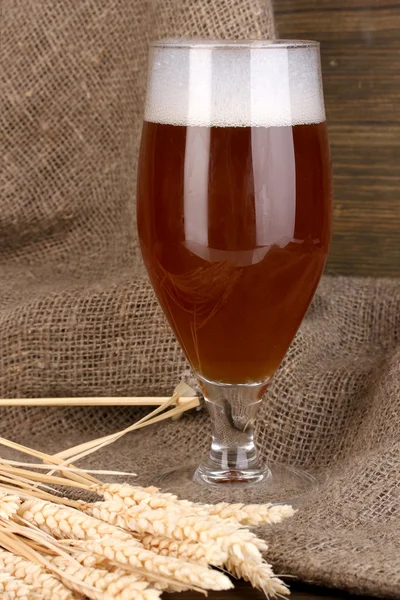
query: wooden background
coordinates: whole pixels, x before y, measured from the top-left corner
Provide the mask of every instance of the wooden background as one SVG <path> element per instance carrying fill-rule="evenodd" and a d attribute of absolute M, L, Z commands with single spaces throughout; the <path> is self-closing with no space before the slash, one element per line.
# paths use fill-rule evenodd
<path fill-rule="evenodd" d="M 347 275 L 400 276 L 400 0 L 274 0 L 275 12 L 280 38 L 316 39 L 321 42 L 323 75 L 334 172 L 334 232 L 327 272 Z"/>

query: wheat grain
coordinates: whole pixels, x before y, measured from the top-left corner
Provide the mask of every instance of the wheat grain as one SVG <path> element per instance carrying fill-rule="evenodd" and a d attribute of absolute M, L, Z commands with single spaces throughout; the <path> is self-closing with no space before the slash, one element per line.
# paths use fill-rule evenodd
<path fill-rule="evenodd" d="M 108 559 L 97 554 L 93 554 L 86 551 L 80 551 L 73 555 L 74 559 L 83 566 L 99 569 L 103 569 L 109 566 L 112 570 L 113 573 L 119 573 L 120 576 L 124 576 L 129 573 L 139 582 L 144 582 L 148 584 L 145 578 L 145 573 L 139 573 L 137 568 L 134 575 L 132 572 L 129 565 L 122 565 L 125 569 L 115 567 Z M 154 587 L 161 591 L 169 591 L 169 584 L 163 580 L 164 581 L 154 582 Z M 181 586 L 175 586 L 172 591 L 182 591 Z"/>
<path fill-rule="evenodd" d="M 105 559 L 89 553 L 85 551 L 80 551 L 73 554 L 73 559 L 82 565 L 82 566 L 87 567 L 98 568 L 98 567 L 102 568 L 104 563 L 106 562 Z"/>
<path fill-rule="evenodd" d="M 22 581 L 12 576 L 6 572 L 0 572 L 0 592 L 2 600 L 35 600 L 41 598 L 41 596 L 35 593 L 33 589 Z"/>
<path fill-rule="evenodd" d="M 26 500 L 18 507 L 18 516 L 58 539 L 68 538 L 82 541 L 85 550 L 114 562 L 128 565 L 142 572 L 134 574 L 134 581 L 143 586 L 143 575 L 159 589 L 135 589 L 136 595 L 129 597 L 145 600 L 158 597 L 160 590 L 178 591 L 190 587 L 215 590 L 232 588 L 230 581 L 222 574 L 207 568 L 205 564 L 224 565 L 234 574 L 242 577 L 260 589 L 271 595 L 284 592 L 287 588 L 262 559 L 261 550 L 266 550 L 266 544 L 247 529 L 243 528 L 232 515 L 238 511 L 243 511 L 243 505 L 235 506 L 219 505 L 219 514 L 229 511 L 227 520 L 218 515 L 201 516 L 190 514 L 192 508 L 186 505 L 181 516 L 176 504 L 173 508 L 151 508 L 147 502 L 128 507 L 119 496 L 114 500 L 80 505 L 89 515 L 76 509 L 37 499 Z M 66 586 L 95 600 L 115 597 L 121 581 L 133 575 L 115 574 L 93 566 L 86 555 L 84 567 L 73 566 L 67 561 L 63 568 L 66 578 L 62 580 Z M 138 532 L 146 545 L 146 549 L 127 531 Z M 93 586 L 89 589 L 75 583 L 76 578 L 84 584 Z"/>
<path fill-rule="evenodd" d="M 228 557 L 227 552 L 221 549 L 218 544 L 211 543 L 205 544 L 184 540 L 182 541 L 172 540 L 168 538 L 149 534 L 143 534 L 138 537 L 145 549 L 150 550 L 160 555 L 178 558 L 191 562 L 207 565 L 222 566 Z"/>
<path fill-rule="evenodd" d="M 85 541 L 80 544 L 88 551 L 108 559 L 113 562 L 129 565 L 146 573 L 146 577 L 153 582 L 165 578 L 175 585 L 200 588 L 206 590 L 225 590 L 233 587 L 229 579 L 223 574 L 206 567 L 171 557 L 161 556 L 125 541 L 109 538 L 107 539 Z"/>
<path fill-rule="evenodd" d="M 174 511 L 178 511 L 182 514 L 190 514 L 200 516 L 213 515 L 225 520 L 232 519 L 245 526 L 258 526 L 278 523 L 294 514 L 293 508 L 289 505 L 255 504 L 251 505 L 222 503 L 213 505 L 194 503 L 187 500 L 181 500 L 173 494 L 160 492 L 157 488 L 152 487 L 146 488 L 138 487 L 127 484 L 103 484 L 94 487 L 95 491 L 103 496 L 107 500 L 113 501 L 121 506 L 120 510 L 129 507 L 146 504 L 153 509 L 166 509 Z"/>
<path fill-rule="evenodd" d="M 243 561 L 232 556 L 225 565 L 228 571 L 238 578 L 241 578 L 250 583 L 254 587 L 263 591 L 268 598 L 271 597 L 273 598 L 280 595 L 289 595 L 289 590 L 285 583 L 274 574 L 271 566 L 264 562 L 260 564 L 249 561 Z"/>
<path fill-rule="evenodd" d="M 175 508 L 177 503 L 182 508 L 191 508 L 193 503 L 186 500 L 178 500 L 177 496 L 169 493 L 163 493 L 159 492 L 158 488 L 152 487 L 145 488 L 138 486 L 132 486 L 128 484 L 106 484 L 95 485 L 91 488 L 100 495 L 104 496 L 105 500 L 120 502 L 127 507 L 136 506 L 140 504 L 147 504 L 151 509 L 164 508 Z"/>
<path fill-rule="evenodd" d="M 160 596 L 161 592 L 150 587 L 150 584 L 139 577 L 119 571 L 115 572 L 110 572 L 104 569 L 74 565 L 64 558 L 60 557 L 54 557 L 50 562 L 69 577 L 79 581 L 94 589 L 94 591 L 85 591 L 86 596 L 94 600 L 154 600 Z M 65 584 L 75 589 L 79 592 L 81 588 L 71 585 L 66 579 Z"/>
<path fill-rule="evenodd" d="M 120 501 L 107 501 L 86 505 L 85 509 L 99 519 L 133 532 L 137 532 L 170 539 L 179 543 L 189 542 L 193 544 L 200 544 L 222 554 L 221 558 L 214 558 L 208 563 L 217 566 L 222 565 L 222 558 L 233 556 L 243 560 L 262 562 L 261 552 L 266 550 L 267 546 L 264 540 L 259 540 L 255 534 L 241 527 L 238 523 L 231 521 L 225 522 L 217 516 L 198 517 L 191 515 L 180 516 L 180 514 L 166 509 L 158 509 L 152 510 L 146 505 L 133 506 L 123 511 L 115 512 L 121 508 Z"/>
<path fill-rule="evenodd" d="M 279 523 L 285 519 L 291 517 L 295 512 L 293 508 L 289 505 L 254 504 L 254 505 L 237 504 L 219 503 L 221 504 L 207 506 L 208 514 L 218 516 L 223 519 L 233 519 L 245 526 L 259 526 L 269 524 L 274 524 Z"/>
<path fill-rule="evenodd" d="M 85 456 L 129 431 L 166 417 L 154 415 L 171 404 L 172 399 L 153 413 L 150 421 L 143 420 L 122 432 L 65 451 L 54 457 L 0 439 L 7 446 L 18 449 L 45 461 L 43 468 L 61 471 L 62 477 L 27 470 L 29 463 L 19 463 L 0 459 L 0 549 L 0 596 L 1 600 L 18 598 L 52 600 L 71 600 L 81 594 L 95 600 L 153 600 L 159 598 L 161 591 L 180 591 L 190 588 L 200 591 L 229 589 L 234 586 L 223 573 L 210 569 L 208 565 L 225 567 L 238 577 L 242 577 L 270 596 L 288 594 L 287 586 L 273 573 L 271 566 L 264 562 L 261 553 L 267 549 L 266 541 L 257 538 L 247 527 L 280 522 L 294 513 L 293 508 L 283 505 L 253 505 L 221 503 L 216 505 L 194 503 L 163 492 L 153 487 L 144 488 L 127 484 L 104 484 L 69 464 L 69 460 Z M 89 504 L 55 496 L 51 486 L 59 484 L 94 490 L 103 495 L 105 501 Z"/>
<path fill-rule="evenodd" d="M 81 551 L 74 555 L 74 559 L 83 566 L 95 568 L 104 568 L 110 565 L 110 561 L 106 558 L 98 555 L 83 551 Z M 157 590 L 167 592 L 180 592 L 189 589 L 187 586 L 181 585 L 162 577 L 162 578 L 153 581 L 152 584 Z M 127 571 L 132 573 L 132 568 L 127 563 L 120 566 L 125 568 L 116 568 L 111 564 L 114 573 L 120 573 L 121 576 L 126 575 Z M 134 568 L 138 581 L 146 581 L 146 572 L 142 571 L 138 568 Z"/>
<path fill-rule="evenodd" d="M 44 600 L 73 600 L 74 596 L 56 577 L 47 572 L 44 568 L 10 552 L 0 549 L 0 569 L 6 572 L 27 584 L 32 586 L 32 590 L 40 594 Z"/>
<path fill-rule="evenodd" d="M 263 540 L 259 540 L 254 533 L 244 528 L 234 521 L 225 521 L 216 516 L 209 516 L 201 517 L 189 514 L 185 515 L 166 509 L 151 509 L 146 505 L 131 506 L 125 510 L 121 510 L 121 502 L 117 500 L 94 503 L 82 506 L 86 511 L 98 519 L 132 532 L 137 532 L 141 534 L 150 534 L 156 537 L 163 537 L 180 542 L 187 541 L 208 546 L 212 545 L 228 555 L 234 547 L 236 553 L 240 552 L 240 556 L 253 560 L 257 559 L 261 561 L 261 551 L 267 550 L 267 545 Z"/>
<path fill-rule="evenodd" d="M 80 540 L 87 539 L 98 539 L 107 536 L 112 536 L 116 539 L 123 540 L 132 540 L 132 543 L 140 544 L 131 535 L 121 529 L 73 508 L 61 506 L 61 505 L 41 500 L 31 499 L 22 503 L 18 510 L 18 515 L 26 521 L 37 526 L 43 531 L 59 539 L 67 538 Z"/>
<path fill-rule="evenodd" d="M 84 509 L 90 514 L 110 524 L 135 532 L 164 536 L 178 541 L 188 539 L 192 541 L 205 543 L 216 540 L 239 530 L 240 526 L 236 523 L 230 522 L 226 523 L 217 517 L 199 517 L 192 515 L 181 514 L 167 509 L 152 509 L 145 505 L 133 506 L 125 510 L 121 510 L 120 502 L 105 501 L 85 505 Z"/>
<path fill-rule="evenodd" d="M 5 493 L 0 491 L 0 517 L 7 520 L 15 514 L 16 514 L 20 505 L 20 499 L 17 495 Z"/>

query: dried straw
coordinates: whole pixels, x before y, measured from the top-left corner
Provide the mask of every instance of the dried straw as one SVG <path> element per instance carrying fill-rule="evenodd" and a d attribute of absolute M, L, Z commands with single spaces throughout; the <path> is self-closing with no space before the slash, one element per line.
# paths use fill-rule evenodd
<path fill-rule="evenodd" d="M 264 561 L 261 553 L 267 550 L 266 544 L 244 525 L 279 522 L 293 513 L 291 507 L 263 505 L 205 505 L 192 503 L 161 492 L 155 488 L 142 488 L 125 484 L 109 484 L 94 477 L 109 472 L 84 470 L 77 467 L 74 462 L 131 431 L 177 414 L 187 409 L 192 400 L 182 406 L 171 407 L 182 394 L 194 392 L 182 383 L 171 398 L 137 423 L 122 431 L 61 452 L 53 456 L 2 438 L 0 444 L 42 461 L 34 463 L 0 459 L 0 549 L 0 569 L 7 570 L 0 580 L 0 590 L 4 590 L 4 597 L 36 598 L 67 600 L 84 596 L 94 600 L 156 600 L 162 591 L 181 591 L 189 588 L 199 591 L 231 589 L 232 583 L 224 574 L 209 567 L 217 566 L 245 579 L 271 597 L 288 594 L 287 586 L 274 575 L 271 567 Z M 104 501 L 88 503 L 61 496 L 56 487 L 64 486 L 71 490 L 95 491 L 104 497 Z"/>

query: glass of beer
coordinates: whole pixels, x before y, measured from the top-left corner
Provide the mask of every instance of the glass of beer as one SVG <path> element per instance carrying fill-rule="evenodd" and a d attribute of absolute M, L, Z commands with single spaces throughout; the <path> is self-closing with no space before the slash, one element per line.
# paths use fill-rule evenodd
<path fill-rule="evenodd" d="M 218 41 L 191 39 L 173 39 L 154 42 L 150 50 L 147 94 L 138 173 L 138 230 L 143 257 L 156 296 L 199 382 L 212 421 L 212 441 L 209 455 L 193 472 L 194 482 L 222 486 L 233 483 L 246 486 L 275 481 L 268 466 L 260 463 L 254 442 L 253 429 L 262 398 L 290 345 L 312 300 L 326 261 L 331 234 L 332 193 L 330 157 L 321 76 L 319 43 L 311 41 Z"/>

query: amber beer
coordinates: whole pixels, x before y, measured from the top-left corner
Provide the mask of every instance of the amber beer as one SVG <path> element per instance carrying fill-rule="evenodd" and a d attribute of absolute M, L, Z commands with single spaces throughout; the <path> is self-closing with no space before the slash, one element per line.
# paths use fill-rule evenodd
<path fill-rule="evenodd" d="M 161 117 L 156 105 L 164 98 L 150 93 L 143 130 L 139 167 L 138 196 L 138 228 L 143 258 L 159 301 L 189 361 L 200 376 L 210 381 L 237 384 L 267 381 L 278 368 L 307 310 L 325 265 L 331 230 L 331 194 L 330 159 L 326 125 L 318 98 L 289 125 L 286 118 L 269 118 L 270 112 L 258 123 L 239 120 L 242 101 L 239 97 L 235 118 L 210 119 L 209 125 L 193 117 L 195 108 L 178 115 L 179 105 L 171 108 L 173 118 Z M 213 102 L 213 110 L 225 110 L 224 105 Z"/>

